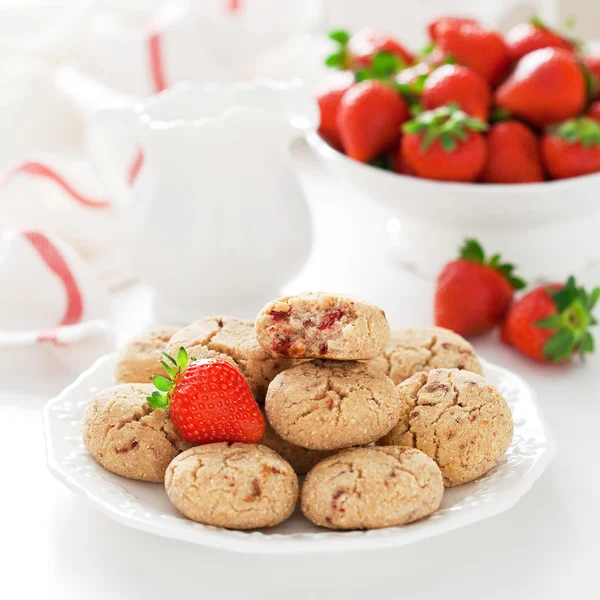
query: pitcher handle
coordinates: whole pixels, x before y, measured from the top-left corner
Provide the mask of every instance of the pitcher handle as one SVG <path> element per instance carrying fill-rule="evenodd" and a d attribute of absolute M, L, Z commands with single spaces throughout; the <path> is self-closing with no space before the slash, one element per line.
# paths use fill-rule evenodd
<path fill-rule="evenodd" d="M 86 147 L 95 170 L 116 208 L 120 210 L 125 208 L 131 204 L 133 197 L 133 184 L 143 163 L 143 152 L 135 134 L 136 122 L 136 115 L 131 107 L 111 107 L 97 110 L 86 134 Z"/>

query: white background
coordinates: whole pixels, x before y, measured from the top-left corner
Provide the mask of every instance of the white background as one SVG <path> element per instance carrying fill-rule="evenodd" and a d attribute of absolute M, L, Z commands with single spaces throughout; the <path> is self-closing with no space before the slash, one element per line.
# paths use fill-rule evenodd
<path fill-rule="evenodd" d="M 459 598 L 470 599 L 593 598 L 596 587 L 600 529 L 597 449 L 600 420 L 600 355 L 595 355 L 584 365 L 545 367 L 534 364 L 501 345 L 492 335 L 475 343 L 483 357 L 522 374 L 536 389 L 558 445 L 558 456 L 530 491 L 511 511 L 464 529 L 404 548 L 361 553 L 309 556 L 255 556 L 229 553 L 171 541 L 125 528 L 94 510 L 52 478 L 46 471 L 40 409 L 72 376 L 57 370 L 53 377 L 38 378 L 34 368 L 28 381 L 10 379 L 10 364 L 2 364 L 2 421 L 0 450 L 3 461 L 0 512 L 2 516 L 0 572 L 3 598 L 95 599 L 116 598 L 350 598 Z M 356 293 L 376 301 L 385 309 L 393 327 L 430 324 L 432 285 L 399 271 L 385 259 L 384 216 L 378 207 L 348 193 L 330 180 L 317 164 L 306 155 L 302 177 L 315 211 L 317 238 L 314 253 L 306 269 L 289 285 L 290 289 L 324 288 Z M 115 294 L 113 304 L 121 341 L 151 320 L 150 291 L 139 285 Z"/>

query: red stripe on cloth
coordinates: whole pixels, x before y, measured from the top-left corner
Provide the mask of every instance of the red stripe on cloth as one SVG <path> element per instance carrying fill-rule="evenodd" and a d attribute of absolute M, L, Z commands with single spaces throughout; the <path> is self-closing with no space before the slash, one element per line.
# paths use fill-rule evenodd
<path fill-rule="evenodd" d="M 238 11 L 241 7 L 241 0 L 228 0 L 228 7 L 231 12 L 235 12 Z"/>
<path fill-rule="evenodd" d="M 42 163 L 30 161 L 19 164 L 7 171 L 0 178 L 0 189 L 6 185 L 17 173 L 24 173 L 49 179 L 58 185 L 77 202 L 90 208 L 105 208 L 109 206 L 109 202 L 105 200 L 100 201 L 94 200 L 84 196 L 78 192 L 60 175 L 50 167 Z"/>
<path fill-rule="evenodd" d="M 167 88 L 162 53 L 162 43 L 160 31 L 156 29 L 150 31 L 148 41 L 148 45 L 150 64 L 150 71 L 155 92 L 160 92 Z"/>
<path fill-rule="evenodd" d="M 133 185 L 137 178 L 143 164 L 144 156 L 141 148 L 138 148 L 136 154 L 132 163 L 130 166 L 128 176 L 128 184 Z"/>
<path fill-rule="evenodd" d="M 36 340 L 39 343 L 49 343 L 56 346 L 61 345 L 58 341 L 57 333 L 53 330 L 42 331 L 37 337 Z"/>
<path fill-rule="evenodd" d="M 50 270 L 54 272 L 62 282 L 64 286 L 67 298 L 67 306 L 64 314 L 57 326 L 70 325 L 80 322 L 83 315 L 83 299 L 77 283 L 68 265 L 58 249 L 46 236 L 36 231 L 23 231 L 23 236 L 28 239 Z"/>

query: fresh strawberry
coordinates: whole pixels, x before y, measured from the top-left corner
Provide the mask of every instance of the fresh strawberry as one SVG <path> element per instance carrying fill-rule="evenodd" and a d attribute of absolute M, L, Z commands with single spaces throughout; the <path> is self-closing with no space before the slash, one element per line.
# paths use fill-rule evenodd
<path fill-rule="evenodd" d="M 578 117 L 549 128 L 547 132 L 542 139 L 542 155 L 547 170 L 553 179 L 560 179 L 593 173 L 600 171 L 600 123 L 588 117 Z"/>
<path fill-rule="evenodd" d="M 582 287 L 577 287 L 574 277 L 569 277 L 566 284 L 549 284 L 538 287 L 526 294 L 512 306 L 502 326 L 501 337 L 506 344 L 513 346 L 529 357 L 542 362 L 559 362 L 569 360 L 577 353 L 581 356 L 594 351 L 594 340 L 589 330 L 597 322 L 591 313 L 600 295 L 600 287 L 595 288 L 589 295 Z"/>
<path fill-rule="evenodd" d="M 376 54 L 383 52 L 393 56 L 404 66 L 412 64 L 415 56 L 399 42 L 386 33 L 372 29 L 365 29 L 351 36 L 346 30 L 338 30 L 330 32 L 329 37 L 339 45 L 338 50 L 326 58 L 327 66 L 340 69 L 349 69 L 356 71 L 369 68 Z"/>
<path fill-rule="evenodd" d="M 600 57 L 592 56 L 584 56 L 581 60 L 583 65 L 587 71 L 590 80 L 589 83 L 589 95 L 591 99 L 600 99 Z"/>
<path fill-rule="evenodd" d="M 430 179 L 450 181 L 476 181 L 485 163 L 487 150 L 485 139 L 480 133 L 488 127 L 485 123 L 468 115 L 454 106 L 446 106 L 422 113 L 403 126 L 404 133 L 401 144 L 402 158 L 418 176 Z"/>
<path fill-rule="evenodd" d="M 481 334 L 489 331 L 502 322 L 511 304 L 515 289 L 521 289 L 526 285 L 523 281 L 513 275 L 514 265 L 501 263 L 500 255 L 496 254 L 487 260 L 480 244 L 475 239 L 466 239 L 464 245 L 460 250 L 460 258 L 447 264 L 438 276 L 435 295 L 435 324 L 452 330 L 464 336 Z"/>
<path fill-rule="evenodd" d="M 405 159 L 403 154 L 401 150 L 401 141 L 397 149 L 391 153 L 390 157 L 393 170 L 400 174 L 414 176 L 416 176 L 416 174 L 410 166 Z"/>
<path fill-rule="evenodd" d="M 497 105 L 533 124 L 541 127 L 573 117 L 582 111 L 586 102 L 586 82 L 582 71 L 573 54 L 563 49 L 553 48 L 544 48 L 531 52 L 519 60 L 513 73 L 496 91 L 495 100 Z"/>
<path fill-rule="evenodd" d="M 388 84 L 374 80 L 367 80 L 353 86 L 342 97 L 337 123 L 343 147 L 348 156 L 362 162 L 368 162 L 384 150 L 396 143 L 400 136 L 400 127 L 410 116 L 408 104 L 398 92 Z"/>
<path fill-rule="evenodd" d="M 549 47 L 562 48 L 573 53 L 579 44 L 575 41 L 546 26 L 539 18 L 534 17 L 527 23 L 522 23 L 514 27 L 506 34 L 505 39 L 509 52 L 512 61 L 516 61 L 529 53 L 539 49 Z"/>
<path fill-rule="evenodd" d="M 595 120 L 599 122 L 600 122 L 600 101 L 596 101 L 591 103 L 586 114 L 587 117 Z"/>
<path fill-rule="evenodd" d="M 436 43 L 438 48 L 451 57 L 458 63 L 467 66 L 476 72 L 494 88 L 501 81 L 509 69 L 510 61 L 507 48 L 503 38 L 498 32 L 487 29 L 480 25 L 472 23 L 463 23 L 458 26 L 442 23 L 436 29 Z"/>
<path fill-rule="evenodd" d="M 176 428 L 183 438 L 193 443 L 202 444 L 217 442 L 237 442 L 256 443 L 264 437 L 265 425 L 264 418 L 253 396 L 249 385 L 240 372 L 230 364 L 222 360 L 206 359 L 189 362 L 187 353 L 184 348 L 180 348 L 177 360 L 165 353 L 168 362 L 161 361 L 168 377 L 156 376 L 152 379 L 157 389 L 147 400 L 153 408 L 165 408 L 170 406 L 170 417 Z"/>
<path fill-rule="evenodd" d="M 471 18 L 455 17 L 441 17 L 429 23 L 427 27 L 430 39 L 435 42 L 437 39 L 440 29 L 445 29 L 454 28 L 459 29 L 463 24 L 477 25 L 481 24 L 476 20 Z"/>
<path fill-rule="evenodd" d="M 491 97 L 491 89 L 487 82 L 473 70 L 465 66 L 448 64 L 438 68 L 428 76 L 424 83 L 421 95 L 421 101 L 424 109 L 432 109 L 453 103 L 458 105 L 463 111 L 483 121 L 488 120 Z"/>
<path fill-rule="evenodd" d="M 501 183 L 506 184 L 539 182 L 544 180 L 544 174 L 541 157 L 540 145 L 537 135 L 523 123 L 513 120 L 499 122 L 491 126 L 487 134 L 488 152 L 487 160 L 480 180 L 487 183 Z"/>
<path fill-rule="evenodd" d="M 320 123 L 318 131 L 329 143 L 337 148 L 341 149 L 342 145 L 337 125 L 337 120 L 342 96 L 354 83 L 353 75 L 344 73 L 338 80 L 317 95 L 317 100 L 320 111 Z"/>

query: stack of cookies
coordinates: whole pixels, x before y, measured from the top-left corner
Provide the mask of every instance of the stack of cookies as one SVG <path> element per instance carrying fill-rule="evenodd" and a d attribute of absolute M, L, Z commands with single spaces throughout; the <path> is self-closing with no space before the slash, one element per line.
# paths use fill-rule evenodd
<path fill-rule="evenodd" d="M 497 390 L 483 379 L 481 366 L 471 345 L 458 335 L 440 328 L 408 329 L 391 334 L 384 312 L 370 303 L 327 293 L 311 293 L 277 299 L 263 308 L 255 322 L 226 317 L 204 319 L 178 331 L 158 330 L 133 340 L 121 351 L 116 367 L 117 385 L 92 398 L 84 422 L 84 441 L 95 459 L 107 469 L 135 480 L 164 481 L 168 496 L 182 513 L 195 521 L 222 527 L 245 529 L 276 525 L 291 515 L 300 496 L 301 512 L 316 525 L 333 529 L 369 529 L 405 524 L 427 516 L 439 508 L 444 488 L 473 480 L 487 472 L 505 452 L 513 437 L 511 410 Z M 151 378 L 161 373 L 161 350 L 173 355 L 182 347 L 196 359 L 211 358 L 225 360 L 237 368 L 246 379 L 258 404 L 264 404 L 267 427 L 261 444 L 222 443 L 191 447 L 174 428 L 165 409 L 152 409 L 144 399 L 152 391 Z M 308 473 L 299 492 L 298 476 Z"/>

